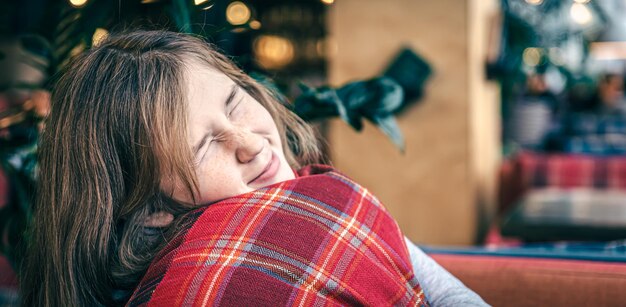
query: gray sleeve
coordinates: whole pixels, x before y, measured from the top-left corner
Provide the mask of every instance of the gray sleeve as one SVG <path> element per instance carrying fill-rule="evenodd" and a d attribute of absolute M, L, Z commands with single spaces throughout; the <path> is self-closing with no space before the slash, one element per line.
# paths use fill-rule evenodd
<path fill-rule="evenodd" d="M 480 296 L 468 288 L 458 279 L 448 272 L 409 240 L 405 238 L 406 243 L 410 256 L 414 272 L 426 297 L 431 305 L 435 307 L 440 306 L 490 306 L 482 300 Z"/>

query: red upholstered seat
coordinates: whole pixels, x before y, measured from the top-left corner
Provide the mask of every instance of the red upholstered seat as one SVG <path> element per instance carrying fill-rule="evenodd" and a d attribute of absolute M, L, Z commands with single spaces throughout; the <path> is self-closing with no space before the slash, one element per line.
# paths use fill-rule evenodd
<path fill-rule="evenodd" d="M 505 306 L 509 307 L 522 306 L 624 306 L 626 302 L 626 263 L 534 258 L 490 256 L 443 254 L 430 254 L 436 261 L 458 278 L 467 286 L 478 293 L 486 302 L 495 306 Z"/>

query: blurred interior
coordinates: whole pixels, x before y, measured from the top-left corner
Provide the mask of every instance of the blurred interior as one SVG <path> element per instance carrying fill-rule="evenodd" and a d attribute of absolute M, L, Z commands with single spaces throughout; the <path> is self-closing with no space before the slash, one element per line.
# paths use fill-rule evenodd
<path fill-rule="evenodd" d="M 502 256 L 521 252 L 525 256 L 598 261 L 612 266 L 580 271 L 567 267 L 573 275 L 603 272 L 622 272 L 613 279 L 594 282 L 608 297 L 619 298 L 626 284 L 626 107 L 624 93 L 626 66 L 626 0 L 448 0 L 426 1 L 404 0 L 262 0 L 228 1 L 139 0 L 119 1 L 85 0 L 28 0 L 0 5 L 0 127 L 2 168 L 13 168 L 18 175 L 0 175 L 0 207 L 3 213 L 3 239 L 26 209 L 10 207 L 16 199 L 15 186 L 34 181 L 33 153 L 37 139 L 27 129 L 38 129 L 41 118 L 46 116 L 50 79 L 72 56 L 98 42 L 101 37 L 126 28 L 164 28 L 203 35 L 255 77 L 267 81 L 294 102 L 304 91 L 301 83 L 315 89 L 326 85 L 336 89 L 352 82 L 393 75 L 398 67 L 404 68 L 395 81 L 414 80 L 411 84 L 401 84 L 406 93 L 402 108 L 393 113 L 402 138 L 367 119 L 361 132 L 340 118 L 313 121 L 326 143 L 325 150 L 334 166 L 371 190 L 384 203 L 408 238 L 430 250 L 468 285 L 479 288 L 490 303 L 499 306 L 505 296 L 521 305 L 551 302 L 563 306 L 572 300 L 538 301 L 478 283 L 476 279 L 491 278 L 495 284 L 510 276 L 525 286 L 548 287 L 553 280 L 525 277 L 488 266 L 505 259 L 450 258 L 450 254 Z M 589 285 L 573 277 L 554 282 L 572 291 Z M 486 267 L 487 277 L 462 269 L 464 262 Z M 402 50 L 410 50 L 408 60 L 402 56 Z M 557 260 L 545 267 L 565 265 Z M 11 245 L 10 237 L 2 246 Z"/>

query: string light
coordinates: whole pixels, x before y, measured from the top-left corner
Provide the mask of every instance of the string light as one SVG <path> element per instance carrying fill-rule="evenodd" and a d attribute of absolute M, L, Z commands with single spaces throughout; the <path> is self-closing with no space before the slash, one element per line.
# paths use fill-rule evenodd
<path fill-rule="evenodd" d="M 197 5 L 201 5 L 209 0 L 194 0 L 194 4 Z"/>
<path fill-rule="evenodd" d="M 334 0 L 321 0 L 322 3 L 329 5 L 334 3 Z"/>
<path fill-rule="evenodd" d="M 80 7 L 84 6 L 87 2 L 87 0 L 69 0 L 70 4 L 75 7 Z"/>
<path fill-rule="evenodd" d="M 227 6 L 226 13 L 227 21 L 233 25 L 242 25 L 248 22 L 251 16 L 251 12 L 249 8 L 242 2 L 238 1 L 234 1 Z"/>

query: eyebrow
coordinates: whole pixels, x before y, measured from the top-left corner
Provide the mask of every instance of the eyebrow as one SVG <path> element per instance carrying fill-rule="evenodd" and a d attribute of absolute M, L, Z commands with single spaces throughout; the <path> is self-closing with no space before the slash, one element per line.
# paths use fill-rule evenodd
<path fill-rule="evenodd" d="M 201 139 L 192 149 L 193 155 L 196 156 L 199 152 L 201 148 L 205 145 L 211 133 L 209 132 L 204 135 Z M 226 109 L 230 104 L 231 104 L 235 97 L 239 88 L 236 84 L 233 84 L 230 89 L 230 92 L 224 104 Z"/>

